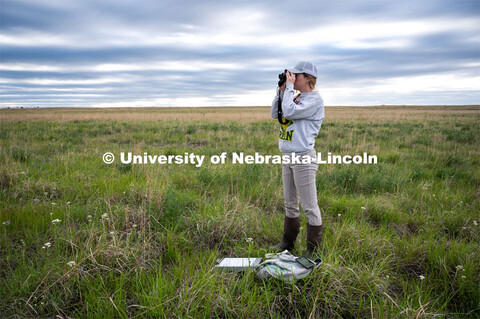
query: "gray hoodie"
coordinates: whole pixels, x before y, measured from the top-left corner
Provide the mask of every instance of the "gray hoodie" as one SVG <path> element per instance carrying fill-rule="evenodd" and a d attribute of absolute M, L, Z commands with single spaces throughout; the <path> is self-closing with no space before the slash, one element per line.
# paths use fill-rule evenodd
<path fill-rule="evenodd" d="M 315 137 L 317 136 L 324 118 L 324 103 L 322 98 L 317 91 L 302 93 L 294 102 L 294 94 L 293 83 L 287 82 L 285 92 L 284 90 L 282 101 L 282 108 L 284 117 L 290 121 L 284 125 L 280 125 L 279 144 L 279 148 L 282 153 L 289 153 L 287 155 L 293 152 L 297 154 L 305 153 L 314 149 Z M 282 92 L 277 89 L 277 94 L 272 103 L 271 112 L 272 118 L 277 118 L 278 108 L 278 103 Z"/>

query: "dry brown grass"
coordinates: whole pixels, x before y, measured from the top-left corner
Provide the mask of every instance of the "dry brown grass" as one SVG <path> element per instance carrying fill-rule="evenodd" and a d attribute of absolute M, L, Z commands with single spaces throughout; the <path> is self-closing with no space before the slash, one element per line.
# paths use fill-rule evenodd
<path fill-rule="evenodd" d="M 228 121 L 256 122 L 270 119 L 270 107 L 206 107 L 202 108 L 174 107 L 122 108 L 47 108 L 25 109 L 0 109 L 0 121 L 18 121 L 41 120 L 69 121 L 100 120 L 131 121 L 193 121 L 223 122 Z M 353 120 L 376 121 L 415 120 L 432 120 L 447 119 L 452 116 L 459 117 L 469 117 L 480 113 L 480 105 L 468 105 L 464 106 L 370 106 L 366 107 L 340 106 L 326 106 L 326 118 L 333 121 L 348 121 Z"/>

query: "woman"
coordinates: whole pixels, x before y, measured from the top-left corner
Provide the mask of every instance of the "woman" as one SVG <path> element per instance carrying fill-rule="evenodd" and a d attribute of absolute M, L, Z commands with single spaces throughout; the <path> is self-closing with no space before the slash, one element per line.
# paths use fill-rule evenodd
<path fill-rule="evenodd" d="M 323 230 L 321 214 L 317 201 L 316 182 L 316 174 L 318 166 L 314 145 L 324 117 L 324 101 L 318 92 L 314 91 L 318 72 L 314 64 L 310 62 L 299 62 L 291 69 L 286 70 L 286 83 L 279 88 L 271 108 L 271 116 L 276 119 L 278 115 L 278 107 L 280 102 L 283 115 L 283 124 L 280 125 L 279 148 L 283 155 L 295 156 L 301 155 L 300 159 L 310 159 L 310 163 L 300 163 L 282 164 L 283 187 L 285 203 L 285 215 L 283 240 L 273 248 L 278 251 L 292 250 L 300 228 L 299 214 L 299 199 L 307 218 L 307 247 L 306 256 L 311 258 L 316 248 L 321 244 Z M 299 90 L 300 94 L 294 97 L 294 90 Z"/>

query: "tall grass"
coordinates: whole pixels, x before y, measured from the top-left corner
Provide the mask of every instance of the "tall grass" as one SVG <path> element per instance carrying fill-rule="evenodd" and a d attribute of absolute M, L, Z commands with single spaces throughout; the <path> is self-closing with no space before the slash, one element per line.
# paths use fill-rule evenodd
<path fill-rule="evenodd" d="M 377 121 L 374 109 L 363 109 L 360 117 L 329 119 L 328 114 L 316 143 L 318 152 L 351 155 L 367 152 L 379 156 L 377 165 L 321 165 L 316 179 L 325 231 L 321 254 L 325 263 L 307 279 L 293 284 L 272 280 L 261 281 L 252 272 L 241 275 L 213 271 L 218 258 L 226 256 L 263 256 L 281 238 L 283 221 L 283 196 L 280 165 L 203 164 L 199 169 L 193 165 L 124 165 L 118 162 L 120 151 L 161 155 L 191 153 L 208 156 L 235 152 L 277 154 L 277 125 L 274 120 L 235 122 L 220 118 L 203 122 L 204 110 L 193 110 L 184 118 L 155 121 L 126 121 L 106 119 L 85 120 L 82 112 L 77 120 L 8 120 L 8 113 L 3 113 L 0 129 L 0 251 L 0 310 L 3 317 L 190 317 L 209 318 L 213 317 L 384 318 L 411 318 L 440 317 L 476 318 L 480 316 L 480 169 L 480 109 L 470 107 L 468 117 L 461 108 L 426 118 L 429 108 L 418 117 Z M 302 231 L 293 253 L 300 255 L 305 248 L 305 219 L 302 214 Z M 105 151 L 117 155 L 117 162 L 107 166 L 101 159 Z"/>

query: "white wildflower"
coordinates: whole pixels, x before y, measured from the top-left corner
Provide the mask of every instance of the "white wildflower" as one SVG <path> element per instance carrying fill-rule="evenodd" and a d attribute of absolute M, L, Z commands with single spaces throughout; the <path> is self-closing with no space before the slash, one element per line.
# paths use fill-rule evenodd
<path fill-rule="evenodd" d="M 361 207 L 362 210 L 366 210 L 366 208 L 365 207 Z"/>
<path fill-rule="evenodd" d="M 341 217 L 343 215 L 339 214 L 338 213 L 338 217 Z"/>
<path fill-rule="evenodd" d="M 251 237 L 247 238 L 246 237 L 246 242 L 249 243 L 253 241 L 253 238 L 249 238 Z"/>
<path fill-rule="evenodd" d="M 116 232 L 112 231 L 111 230 L 110 235 L 114 235 L 115 233 Z"/>
<path fill-rule="evenodd" d="M 466 279 L 466 276 L 461 276 L 462 279 Z"/>
<path fill-rule="evenodd" d="M 48 248 L 52 245 L 51 244 L 50 242 L 46 242 L 42 247 L 42 249 Z"/>
<path fill-rule="evenodd" d="M 70 201 L 69 201 L 65 204 L 70 205 Z"/>
<path fill-rule="evenodd" d="M 55 219 L 51 221 L 53 222 L 51 223 L 55 224 L 61 222 L 61 220 L 59 219 Z"/>
<path fill-rule="evenodd" d="M 422 187 L 424 190 L 428 190 L 432 185 L 430 183 L 424 182 L 422 186 Z"/>
<path fill-rule="evenodd" d="M 2 223 L 4 225 L 10 225 L 10 221 L 8 220 Z"/>
<path fill-rule="evenodd" d="M 72 267 L 76 265 L 75 261 L 70 261 L 66 264 L 71 267 Z"/>
<path fill-rule="evenodd" d="M 105 213 L 101 215 L 101 218 L 104 219 L 108 219 L 108 215 L 109 214 Z"/>
<path fill-rule="evenodd" d="M 135 224 L 133 224 L 132 227 L 135 228 L 138 226 Z"/>
<path fill-rule="evenodd" d="M 420 280 L 422 280 L 422 281 L 426 278 L 422 275 L 419 276 Z"/>
<path fill-rule="evenodd" d="M 51 205 L 56 205 L 56 203 L 54 202 L 52 202 Z"/>
<path fill-rule="evenodd" d="M 474 219 L 473 224 L 476 226 L 478 226 L 477 220 L 476 222 Z"/>
<path fill-rule="evenodd" d="M 463 266 L 461 265 L 457 265 L 456 268 L 458 270 L 463 270 Z"/>

